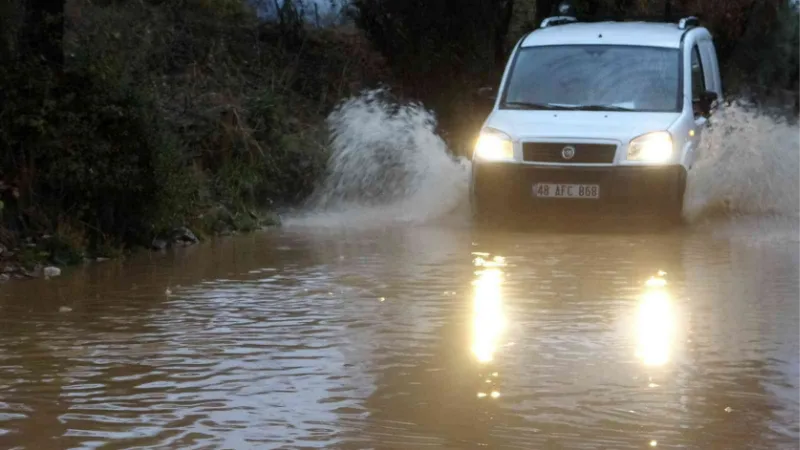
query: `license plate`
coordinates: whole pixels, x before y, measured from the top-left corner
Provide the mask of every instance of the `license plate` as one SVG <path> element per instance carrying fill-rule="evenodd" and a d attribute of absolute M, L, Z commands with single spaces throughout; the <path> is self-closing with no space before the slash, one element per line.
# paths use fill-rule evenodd
<path fill-rule="evenodd" d="M 548 183 L 538 183 L 533 186 L 533 193 L 536 197 L 555 198 L 598 199 L 600 194 L 600 186 L 596 184 L 570 184 Z"/>

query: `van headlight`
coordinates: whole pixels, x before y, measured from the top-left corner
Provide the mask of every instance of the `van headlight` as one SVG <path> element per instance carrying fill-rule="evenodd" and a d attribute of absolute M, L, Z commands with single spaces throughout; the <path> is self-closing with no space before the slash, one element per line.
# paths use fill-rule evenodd
<path fill-rule="evenodd" d="M 514 159 L 513 144 L 510 136 L 497 130 L 491 129 L 486 129 L 481 132 L 474 149 L 475 156 L 481 159 L 489 161 L 508 161 Z"/>
<path fill-rule="evenodd" d="M 672 157 L 673 151 L 673 142 L 669 132 L 663 131 L 658 131 L 639 136 L 631 140 L 628 146 L 627 157 L 626 159 L 630 161 L 655 162 L 666 162 Z"/>

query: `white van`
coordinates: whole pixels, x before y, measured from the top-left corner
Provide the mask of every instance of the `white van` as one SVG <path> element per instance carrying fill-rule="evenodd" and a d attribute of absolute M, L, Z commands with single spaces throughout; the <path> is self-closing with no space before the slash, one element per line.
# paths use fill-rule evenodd
<path fill-rule="evenodd" d="M 698 146 L 714 102 L 722 99 L 720 70 L 711 34 L 693 17 L 681 19 L 679 23 L 615 22 L 582 23 L 569 15 L 546 18 L 541 27 L 521 38 L 509 58 L 492 110 L 482 128 L 472 155 L 471 202 L 476 219 L 491 218 L 526 211 L 543 211 L 546 207 L 597 211 L 605 215 L 621 209 L 651 211 L 671 221 L 681 221 L 687 173 L 698 158 Z"/>

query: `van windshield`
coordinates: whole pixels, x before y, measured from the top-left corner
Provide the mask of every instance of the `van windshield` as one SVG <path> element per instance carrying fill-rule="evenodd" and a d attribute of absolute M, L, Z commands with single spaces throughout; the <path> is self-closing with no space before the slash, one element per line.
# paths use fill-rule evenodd
<path fill-rule="evenodd" d="M 523 48 L 518 53 L 507 82 L 501 105 L 502 109 L 553 109 L 642 111 L 651 112 L 671 112 L 680 111 L 679 81 L 680 53 L 678 49 L 638 46 L 598 45 L 560 45 Z"/>

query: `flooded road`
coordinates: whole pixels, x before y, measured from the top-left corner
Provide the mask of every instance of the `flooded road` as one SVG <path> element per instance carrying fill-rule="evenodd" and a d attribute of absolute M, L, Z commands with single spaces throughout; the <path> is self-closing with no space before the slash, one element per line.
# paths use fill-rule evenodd
<path fill-rule="evenodd" d="M 363 231 L 288 229 L 226 239 L 165 254 L 143 254 L 124 262 L 110 262 L 70 271 L 58 279 L 0 286 L 0 448 L 11 449 L 423 448 L 615 449 L 666 448 L 717 449 L 798 449 L 800 353 L 798 330 L 798 246 L 796 228 L 754 222 L 741 227 L 681 230 L 667 233 L 487 231 L 453 226 L 422 226 Z"/>

